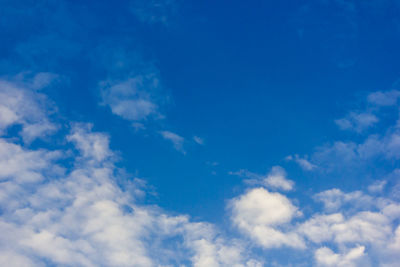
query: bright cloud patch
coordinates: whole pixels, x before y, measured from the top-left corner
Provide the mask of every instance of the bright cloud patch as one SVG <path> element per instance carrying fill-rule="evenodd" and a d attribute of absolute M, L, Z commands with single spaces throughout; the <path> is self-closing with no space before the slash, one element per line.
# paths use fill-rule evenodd
<path fill-rule="evenodd" d="M 33 91 L 47 86 L 51 82 L 51 78 L 50 74 L 44 73 L 43 74 L 39 73 L 30 81 L 25 82 L 16 80 L 15 82 L 10 82 L 6 80 L 0 80 L 0 135 L 9 127 L 17 124 L 22 125 L 21 135 L 26 142 L 30 142 L 38 137 L 42 137 L 55 131 L 57 126 L 49 120 L 48 115 L 52 112 L 50 108 L 51 106 L 44 95 Z"/>
<path fill-rule="evenodd" d="M 256 188 L 231 201 L 232 217 L 233 223 L 242 231 L 247 234 L 258 243 L 262 246 L 266 248 L 286 246 L 302 248 L 305 246 L 302 240 L 294 233 L 285 233 L 279 230 L 279 226 L 283 224 L 288 223 L 295 217 L 300 215 L 298 208 L 294 206 L 288 198 L 278 193 L 272 193 L 263 188 Z"/>
<path fill-rule="evenodd" d="M 0 139 L 0 176 L 1 180 L 0 203 L 1 210 L 0 227 L 2 234 L 0 241 L 0 263 L 10 266 L 42 266 L 47 264 L 69 266 L 156 266 L 177 265 L 188 260 L 194 266 L 260 266 L 257 261 L 249 259 L 249 255 L 244 252 L 244 245 L 234 240 L 227 240 L 216 231 L 211 224 L 200 222 L 191 222 L 187 216 L 169 216 L 157 207 L 136 204 L 136 199 L 142 196 L 123 190 L 117 185 L 116 168 L 113 161 L 113 153 L 108 147 L 109 139 L 105 134 L 92 132 L 90 124 L 73 124 L 65 140 L 71 142 L 76 150 L 71 168 L 64 168 L 58 161 L 69 154 L 62 147 L 54 151 L 43 149 L 31 149 L 4 139 Z M 25 103 L 36 103 L 36 98 L 42 96 L 35 94 L 18 92 Z M 17 114 L 21 119 L 28 115 L 10 106 L 10 112 Z M 12 123 L 28 124 L 25 118 Z M 135 187 L 133 182 L 125 181 Z M 173 237 L 179 237 L 174 241 Z"/>

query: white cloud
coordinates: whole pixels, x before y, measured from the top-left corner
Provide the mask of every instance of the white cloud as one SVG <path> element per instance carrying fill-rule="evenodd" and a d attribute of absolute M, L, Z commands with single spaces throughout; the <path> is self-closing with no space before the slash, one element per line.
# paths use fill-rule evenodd
<path fill-rule="evenodd" d="M 181 152 L 185 154 L 185 151 L 183 145 L 185 140 L 184 139 L 184 138 L 172 132 L 168 131 L 161 131 L 160 133 L 164 139 L 168 140 L 173 143 L 173 145 L 176 150 Z"/>
<path fill-rule="evenodd" d="M 332 240 L 334 234 L 331 228 L 333 224 L 340 223 L 344 222 L 344 216 L 338 212 L 334 214 L 324 215 L 315 215 L 311 218 L 299 226 L 298 231 L 300 233 L 307 237 L 310 240 L 315 243 L 320 243 L 326 241 Z"/>
<path fill-rule="evenodd" d="M 318 266 L 328 266 L 343 267 L 360 266 L 360 260 L 365 256 L 364 252 L 366 247 L 362 246 L 359 246 L 354 248 L 353 248 L 346 252 L 342 254 L 336 254 L 330 249 L 326 247 L 319 248 L 315 253 L 315 259 Z M 364 264 L 361 266 L 369 266 Z"/>
<path fill-rule="evenodd" d="M 372 184 L 369 186 L 368 187 L 368 191 L 372 193 L 381 193 L 386 185 L 387 183 L 387 181 L 383 180 L 380 180 L 376 181 Z"/>
<path fill-rule="evenodd" d="M 275 166 L 270 169 L 272 170 L 266 175 L 262 175 L 251 172 L 247 170 L 242 169 L 236 172 L 229 172 L 230 175 L 235 175 L 245 177 L 249 179 L 244 180 L 247 184 L 252 185 L 261 185 L 266 187 L 272 190 L 279 190 L 288 191 L 293 190 L 294 182 L 286 178 L 287 175 L 286 172 L 281 166 Z"/>
<path fill-rule="evenodd" d="M 395 266 L 399 260 L 400 234 L 398 223 L 400 216 L 400 204 L 388 198 L 372 196 L 360 191 L 346 193 L 338 189 L 327 190 L 315 195 L 315 199 L 324 203 L 324 209 L 319 213 L 307 211 L 307 217 L 300 223 L 301 210 L 286 195 L 268 190 L 292 190 L 294 183 L 287 179 L 285 170 L 276 166 L 266 175 L 260 175 L 243 170 L 235 174 L 244 176 L 258 186 L 231 200 L 229 206 L 230 217 L 234 226 L 252 242 L 250 248 L 247 240 L 225 237 L 214 225 L 204 222 L 194 222 L 186 215 L 169 215 L 157 206 L 148 206 L 137 202 L 136 197 L 143 197 L 143 187 L 134 183 L 123 188 L 117 185 L 119 171 L 114 164 L 116 158 L 109 146 L 110 138 L 106 134 L 93 132 L 91 124 L 73 123 L 69 133 L 65 138 L 68 143 L 55 149 L 33 148 L 17 139 L 0 138 L 0 233 L 0 265 L 31 266 L 61 265 L 72 266 L 179 266 L 189 262 L 194 266 L 237 266 L 260 267 L 264 263 L 252 258 L 251 246 L 258 245 L 264 249 L 289 247 L 300 249 L 309 248 L 303 252 L 310 256 L 313 251 L 316 263 L 322 266 L 368 266 L 369 259 L 384 266 Z M 19 125 L 28 129 L 32 124 L 41 127 L 50 121 L 45 97 L 15 83 L 2 81 L 10 88 L 0 91 L 9 101 L 0 102 L 0 123 L 5 134 L 11 125 Z M 371 158 L 372 147 L 379 148 L 378 152 L 388 158 L 395 158 L 397 130 L 392 130 L 382 137 L 369 137 L 363 144 L 349 143 L 337 143 L 333 153 L 350 153 L 349 159 Z M 183 150 L 184 138 L 166 131 L 163 136 Z M 379 192 L 383 186 L 381 182 L 370 185 L 370 192 Z M 35 114 L 24 111 L 21 102 L 34 108 Z M 39 131 L 32 135 L 42 137 L 46 132 Z"/>
<path fill-rule="evenodd" d="M 102 104 L 110 107 L 113 114 L 120 116 L 126 120 L 137 121 L 145 120 L 151 116 L 158 116 L 158 106 L 153 99 L 151 92 L 159 87 L 159 82 L 157 76 L 151 73 L 146 75 L 137 75 L 122 81 L 104 81 L 100 83 L 101 90 Z"/>
<path fill-rule="evenodd" d="M 365 112 L 359 113 L 355 112 L 351 112 L 344 118 L 335 120 L 335 122 L 339 127 L 340 129 L 345 130 L 351 130 L 360 133 L 369 128 L 378 122 L 379 120 L 377 116 L 371 113 Z"/>
<path fill-rule="evenodd" d="M 25 142 L 30 143 L 35 139 L 44 137 L 44 136 L 54 132 L 58 127 L 50 121 L 48 117 L 54 108 L 43 94 L 36 92 L 35 90 L 47 85 L 50 81 L 44 82 L 32 82 L 0 80 L 0 135 L 4 135 L 7 128 L 13 125 L 18 124 L 22 126 L 21 134 Z M 33 81 L 45 79 L 41 76 L 47 75 L 39 73 L 33 77 Z"/>
<path fill-rule="evenodd" d="M 285 159 L 289 161 L 293 161 L 297 163 L 303 170 L 309 171 L 313 170 L 318 167 L 317 166 L 309 161 L 309 160 L 305 158 L 301 158 L 299 155 L 295 154 L 294 156 L 290 155 L 285 158 Z"/>
<path fill-rule="evenodd" d="M 96 162 L 100 162 L 112 155 L 112 153 L 109 148 L 109 139 L 106 135 L 98 133 L 92 133 L 91 130 L 93 126 L 89 124 L 74 124 L 72 128 L 71 134 L 67 136 L 67 140 L 74 143 L 77 149 L 79 149 L 83 157 L 90 159 L 94 159 Z"/>
<path fill-rule="evenodd" d="M 4 263 L 8 266 L 44 266 L 48 265 L 83 266 L 178 266 L 189 261 L 194 266 L 252 266 L 260 266 L 257 261 L 251 259 L 243 243 L 224 237 L 214 229 L 213 225 L 202 222 L 191 222 L 187 216 L 180 215 L 172 216 L 168 215 L 156 206 L 141 205 L 135 202 L 134 190 L 125 191 L 117 185 L 118 171 L 114 164 L 115 157 L 109 147 L 109 137 L 105 134 L 93 132 L 90 124 L 73 124 L 67 138 L 68 144 L 56 150 L 40 149 L 31 149 L 0 137 L 0 168 L 1 172 L 0 205 L 2 212 L 0 219 L 0 263 Z M 64 170 L 57 162 L 62 156 L 63 160 L 71 161 Z M 76 148 L 75 155 L 68 153 L 71 143 Z M 26 122 L 21 120 L 15 123 L 22 124 Z"/>
<path fill-rule="evenodd" d="M 360 209 L 369 209 L 374 203 L 374 199 L 370 196 L 364 194 L 360 191 L 356 191 L 348 193 L 345 193 L 338 189 L 334 188 L 334 189 L 327 190 L 316 194 L 314 198 L 319 201 L 323 202 L 326 211 L 331 212 L 337 211 L 343 207 L 343 205 L 349 204 L 353 207 Z"/>
<path fill-rule="evenodd" d="M 396 90 L 391 90 L 393 91 L 379 91 L 372 93 L 369 94 L 367 98 L 368 102 L 375 105 L 380 106 L 392 106 L 396 104 L 400 96 L 400 92 Z"/>
<path fill-rule="evenodd" d="M 283 232 L 279 230 L 279 226 L 288 223 L 294 218 L 300 215 L 298 209 L 285 196 L 278 193 L 272 193 L 263 188 L 255 188 L 236 198 L 231 201 L 230 206 L 232 214 L 232 220 L 235 226 L 250 237 L 261 246 L 265 248 L 279 247 L 284 246 L 299 248 L 304 248 L 304 244 L 302 240 L 296 233 L 288 232 Z"/>
<path fill-rule="evenodd" d="M 278 166 L 274 166 L 271 170 L 267 177 L 264 180 L 265 185 L 269 188 L 274 189 L 280 189 L 285 191 L 289 191 L 293 189 L 294 185 L 294 182 L 290 180 L 286 179 L 286 171 L 282 168 Z"/>

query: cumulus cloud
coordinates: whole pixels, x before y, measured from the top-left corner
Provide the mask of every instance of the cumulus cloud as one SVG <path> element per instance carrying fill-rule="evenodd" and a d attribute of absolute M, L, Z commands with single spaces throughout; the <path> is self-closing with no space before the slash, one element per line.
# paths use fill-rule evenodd
<path fill-rule="evenodd" d="M 114 164 L 115 157 L 109 147 L 109 137 L 102 133 L 93 132 L 90 124 L 77 123 L 72 125 L 69 133 L 65 138 L 68 144 L 55 150 L 40 148 L 33 149 L 3 138 L 0 139 L 0 160 L 1 172 L 0 207 L 2 211 L 0 218 L 0 229 L 3 234 L 0 238 L 0 262 L 10 266 L 44 266 L 48 265 L 79 266 L 157 266 L 180 265 L 188 261 L 194 266 L 261 266 L 259 262 L 251 258 L 245 251 L 244 244 L 224 237 L 210 224 L 203 222 L 193 222 L 185 215 L 170 216 L 159 208 L 136 203 L 133 191 L 125 191 L 117 183 L 119 171 Z M 24 96 L 28 103 L 34 103 L 36 95 Z M 68 151 L 71 145 L 75 148 L 73 156 Z M 70 160 L 72 164 L 63 165 L 60 161 Z M 27 124 L 26 120 L 20 120 L 13 123 Z M 11 106 L 11 112 L 18 112 Z"/>
<path fill-rule="evenodd" d="M 226 236 L 212 224 L 205 222 L 195 222 L 186 215 L 170 215 L 161 208 L 138 203 L 136 199 L 144 197 L 143 187 L 133 181 L 123 188 L 119 186 L 119 170 L 115 165 L 116 158 L 109 146 L 110 138 L 107 134 L 94 132 L 91 123 L 71 123 L 64 143 L 53 149 L 36 147 L 12 138 L 0 138 L 0 206 L 2 213 L 0 217 L 0 264 L 20 266 L 45 266 L 49 264 L 71 266 L 177 266 L 189 263 L 194 266 L 239 266 L 258 267 L 263 266 L 263 262 L 253 258 L 249 243 L 265 249 L 288 248 L 302 250 L 314 258 L 316 266 L 368 266 L 369 262 L 376 262 L 388 266 L 394 266 L 399 261 L 400 239 L 398 221 L 400 217 L 400 204 L 392 199 L 359 191 L 345 192 L 336 188 L 323 191 L 314 195 L 313 199 L 324 204 L 322 210 L 307 212 L 304 217 L 302 205 L 282 193 L 274 192 L 279 190 L 286 192 L 293 190 L 294 182 L 288 179 L 286 171 L 277 165 L 265 176 L 243 170 L 232 174 L 244 176 L 252 187 L 229 202 L 228 211 L 232 224 L 241 232 L 240 239 Z M 50 123 L 47 98 L 30 87 L 29 83 L 3 81 L 7 85 L 1 92 L 9 101 L 1 102 L 0 107 L 7 111 L 0 119 L 4 135 L 11 126 L 28 127 L 32 125 Z M 365 142 L 361 144 L 338 143 L 336 148 L 342 151 L 353 151 L 353 157 L 372 157 Z M 159 133 L 166 139 L 172 142 L 177 150 L 183 151 L 184 138 L 174 133 L 166 131 Z M 375 141 L 385 148 L 392 146 L 393 135 L 398 133 L 395 129 L 389 131 L 382 137 L 375 137 Z M 387 181 L 381 180 L 369 185 L 369 191 L 375 193 L 380 192 Z M 396 157 L 388 150 L 382 149 L 377 152 L 384 154 L 386 159 Z M 35 137 L 40 138 L 50 133 L 40 130 Z M 20 103 L 30 104 L 29 111 L 24 111 Z M 21 130 L 16 137 L 25 135 Z M 32 106 L 36 113 L 32 115 Z"/>
<path fill-rule="evenodd" d="M 231 201 L 230 206 L 232 213 L 232 220 L 235 226 L 264 248 L 268 248 L 286 246 L 290 247 L 303 248 L 305 247 L 303 240 L 295 233 L 289 232 L 284 232 L 279 229 L 279 226 L 290 222 L 292 219 L 301 215 L 297 207 L 292 204 L 290 200 L 283 195 L 278 193 L 272 193 L 263 188 L 256 188 L 250 190 L 246 193 Z"/>
<path fill-rule="evenodd" d="M 315 255 L 315 259 L 318 266 L 333 266 L 337 267 L 344 266 L 342 267 L 360 266 L 361 261 L 364 255 L 365 247 L 363 246 L 360 246 L 353 248 L 348 251 L 341 254 L 337 254 L 327 247 L 323 247 L 316 250 Z M 369 266 L 364 263 L 363 266 Z"/>
<path fill-rule="evenodd" d="M 294 185 L 294 182 L 286 178 L 287 174 L 285 170 L 282 168 L 278 166 L 274 166 L 271 170 L 270 172 L 264 180 L 265 185 L 270 188 L 273 189 L 280 189 L 285 191 L 289 191 L 293 189 Z"/>

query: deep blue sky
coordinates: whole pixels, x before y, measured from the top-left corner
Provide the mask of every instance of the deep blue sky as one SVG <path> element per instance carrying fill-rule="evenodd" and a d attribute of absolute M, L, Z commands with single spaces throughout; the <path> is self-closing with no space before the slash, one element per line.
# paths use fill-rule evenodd
<path fill-rule="evenodd" d="M 372 161 L 356 159 L 354 164 L 341 163 L 342 154 L 322 156 L 317 152 L 328 150 L 336 141 L 360 143 L 374 135 L 384 135 L 397 119 L 397 108 L 380 110 L 379 121 L 366 130 L 342 130 L 335 121 L 351 113 L 378 112 L 366 99 L 371 92 L 399 89 L 400 67 L 400 2 L 395 0 L 346 1 L 341 0 L 289 1 L 82 1 L 24 1 L 0 0 L 0 72 L 4 78 L 24 73 L 50 72 L 58 75 L 57 82 L 51 87 L 42 90 L 56 106 L 65 126 L 72 121 L 93 122 L 94 130 L 109 134 L 111 148 L 118 153 L 118 165 L 130 174 L 144 179 L 155 193 L 143 200 L 177 214 L 181 213 L 225 227 L 230 224 L 225 216 L 227 202 L 247 189 L 242 177 L 232 174 L 242 169 L 265 176 L 277 164 L 286 169 L 289 178 L 295 182 L 297 190 L 288 194 L 307 207 L 320 207 L 311 200 L 313 195 L 321 191 L 336 188 L 346 191 L 365 190 L 369 184 L 386 176 L 399 165 L 398 160 L 377 156 Z M 157 114 L 129 120 L 113 111 L 102 95 L 102 82 L 118 83 L 139 75 L 156 77 L 157 86 L 143 88 L 143 94 L 157 105 Z M 288 157 L 297 155 L 319 167 L 312 171 L 304 170 Z M 164 130 L 183 138 L 183 147 L 174 147 L 170 140 L 161 135 Z M 205 144 L 198 144 L 192 139 L 199 136 Z M 140 123 L 142 129 L 136 130 L 132 123 Z M 42 145 L 42 141 L 36 140 L 31 146 Z"/>

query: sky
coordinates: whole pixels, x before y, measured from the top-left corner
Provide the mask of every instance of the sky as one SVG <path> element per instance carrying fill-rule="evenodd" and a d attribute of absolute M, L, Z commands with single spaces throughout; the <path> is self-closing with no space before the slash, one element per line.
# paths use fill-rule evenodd
<path fill-rule="evenodd" d="M 36 266 L 127 266 L 143 267 L 192 266 L 198 267 L 361 266 L 397 267 L 400 259 L 400 0 L 209 1 L 169 0 L 72 1 L 58 0 L 0 0 L 0 265 L 13 267 Z"/>

